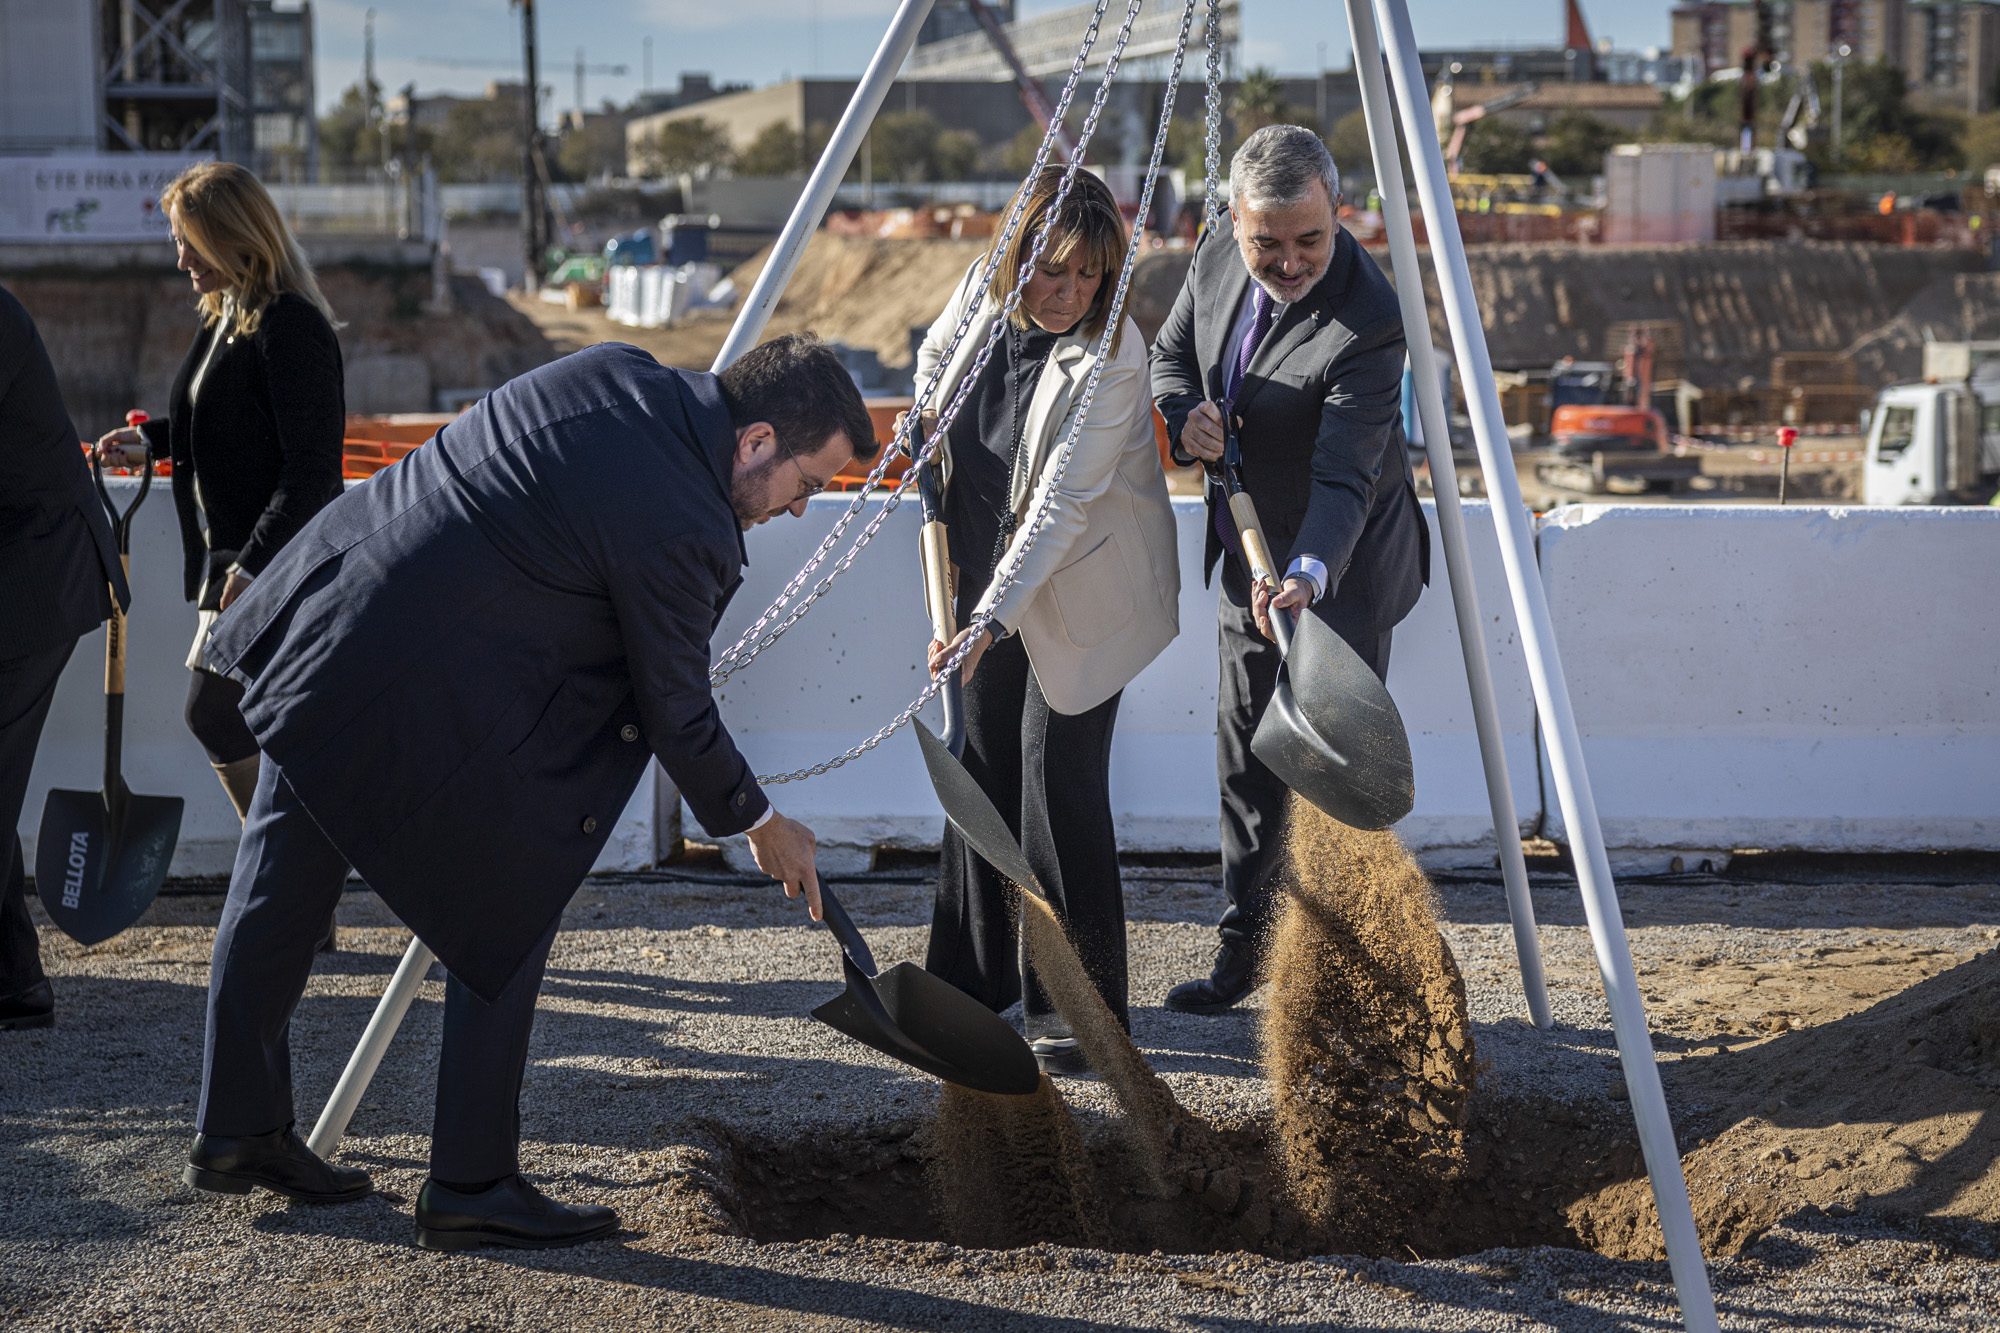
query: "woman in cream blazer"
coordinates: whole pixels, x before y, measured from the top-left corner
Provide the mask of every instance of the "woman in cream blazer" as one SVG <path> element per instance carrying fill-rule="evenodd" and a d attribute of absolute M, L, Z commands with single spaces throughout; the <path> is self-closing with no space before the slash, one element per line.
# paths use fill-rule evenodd
<path fill-rule="evenodd" d="M 1093 399 L 1061 477 L 1054 474 L 1097 356 L 1127 238 L 1114 201 L 1102 182 L 1081 171 L 1051 217 L 1062 170 L 1051 167 L 1024 185 L 1028 205 L 989 285 L 979 283 L 985 260 L 973 265 L 925 339 L 917 359 L 920 382 L 936 370 L 952 333 L 969 308 L 976 312 L 932 399 L 942 406 L 959 390 L 1045 224 L 1052 233 L 1022 298 L 939 448 L 959 625 L 993 614 L 966 660 L 967 768 L 1011 823 L 1107 1005 L 1128 1027 L 1124 914 L 1108 788 L 1112 732 L 1121 691 L 1177 634 L 1178 565 L 1173 518 L 1155 441 L 1145 345 L 1129 318 L 1109 342 Z M 1081 1067 L 1076 1044 L 1021 957 L 1007 884 L 947 826 L 927 967 L 999 1011 L 1021 999 L 1026 1033 L 1045 1068 L 1072 1073 Z M 952 644 L 931 644 L 932 670 L 974 630 L 966 628 Z"/>

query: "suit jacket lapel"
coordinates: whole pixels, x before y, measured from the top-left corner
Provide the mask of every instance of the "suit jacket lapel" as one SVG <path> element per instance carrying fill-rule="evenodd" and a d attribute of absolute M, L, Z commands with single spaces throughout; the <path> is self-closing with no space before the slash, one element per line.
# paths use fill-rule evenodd
<path fill-rule="evenodd" d="M 1198 309 L 1198 364 L 1207 368 L 1206 389 L 1210 399 L 1219 400 L 1225 391 L 1233 350 L 1225 346 L 1251 279 L 1229 233 L 1224 233 L 1211 243 L 1228 245 L 1229 262 L 1219 265 L 1221 276 L 1213 285 L 1213 300 L 1205 310 Z"/>
<path fill-rule="evenodd" d="M 1059 341 L 1050 353 L 1049 360 L 1037 382 L 1023 426 L 1024 455 L 1010 482 L 1010 505 L 1019 514 L 1032 492 L 1034 482 L 1060 442 L 1054 437 L 1066 421 L 1076 392 L 1086 372 L 1087 339 L 1072 335 Z"/>

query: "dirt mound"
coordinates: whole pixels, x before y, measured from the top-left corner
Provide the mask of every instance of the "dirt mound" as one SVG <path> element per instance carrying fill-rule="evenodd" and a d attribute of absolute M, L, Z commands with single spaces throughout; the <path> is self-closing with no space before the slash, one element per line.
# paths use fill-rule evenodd
<path fill-rule="evenodd" d="M 1433 1217 L 1465 1165 L 1465 1132 L 1475 1069 L 1463 980 L 1439 930 L 1432 886 L 1392 832 L 1349 829 L 1294 795 L 1281 864 L 1276 871 L 1286 900 L 1270 949 L 1264 1059 L 1276 1101 L 1272 1151 L 1292 1200 L 1309 1228 L 1340 1250 L 1375 1247 L 1395 1238 L 1424 1250 L 1438 1230 Z"/>
<path fill-rule="evenodd" d="M 1687 1060 L 1667 1068 L 1676 1102 L 1715 1108 L 1702 1118 L 1704 1142 L 1683 1159 L 1698 1226 L 1710 1254 L 1737 1254 L 1777 1221 L 1805 1209 L 1851 1210 L 2000 1221 L 2000 953 L 1989 952 L 1853 1015 L 1734 1051 Z M 1584 1242 L 1614 1257 L 1661 1258 L 1663 1248 L 1648 1183 L 1633 1160 L 1628 1178 L 1578 1202 L 1570 1211 L 1570 1222 Z"/>
<path fill-rule="evenodd" d="M 941 311 L 969 264 L 986 250 L 984 241 L 950 240 L 892 240 L 838 236 L 821 230 L 813 236 L 772 316 L 766 334 L 811 330 L 832 341 L 873 351 L 886 366 L 901 367 L 912 365 L 911 328 L 928 327 Z M 746 297 L 771 254 L 768 249 L 730 274 L 738 292 Z"/>
<path fill-rule="evenodd" d="M 1923 345 L 1929 341 L 1967 341 L 2000 338 L 2000 274 L 1974 273 L 1945 275 L 1925 286 L 1887 323 L 1856 341 L 1848 350 L 1862 384 L 1915 382 L 1923 376 Z"/>

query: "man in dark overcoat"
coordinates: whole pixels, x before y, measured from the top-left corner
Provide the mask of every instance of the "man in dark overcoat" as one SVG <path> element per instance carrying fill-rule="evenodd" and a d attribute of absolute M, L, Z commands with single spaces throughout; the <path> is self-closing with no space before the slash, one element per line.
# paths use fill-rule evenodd
<path fill-rule="evenodd" d="M 38 935 L 25 899 L 25 867 L 17 833 L 36 749 L 60 677 L 78 641 L 129 599 L 109 520 L 95 488 L 47 351 L 27 310 L 12 293 L 0 287 L 0 843 L 0 1031 L 49 1026 L 54 1020 L 53 993 L 40 962 Z"/>
<path fill-rule="evenodd" d="M 1223 457 L 1225 409 L 1239 432 L 1242 477 L 1284 576 L 1282 589 L 1252 588 L 1220 488 L 1211 480 L 1204 570 L 1211 576 L 1220 560 L 1218 745 L 1225 908 L 1212 974 L 1170 990 L 1167 1006 L 1189 1013 L 1222 1013 L 1254 990 L 1272 914 L 1271 855 L 1281 835 L 1286 787 L 1250 750 L 1256 725 L 1274 692 L 1281 655 L 1269 636 L 1269 608 L 1318 615 L 1386 680 L 1392 628 L 1410 612 L 1428 578 L 1429 535 L 1416 498 L 1399 411 L 1405 343 L 1396 295 L 1382 272 L 1336 219 L 1340 196 L 1336 167 L 1320 137 L 1303 127 L 1276 125 L 1254 132 L 1231 160 L 1229 221 L 1203 239 L 1153 352 L 1153 389 L 1178 461 L 1212 463 Z"/>
<path fill-rule="evenodd" d="M 747 528 L 804 506 L 873 436 L 867 409 L 835 354 L 813 337 L 792 335 L 751 350 L 719 377 L 665 368 L 639 349 L 614 343 L 576 353 L 504 384 L 399 463 L 351 490 L 312 519 L 217 623 L 207 662 L 247 684 L 243 713 L 265 756 L 214 948 L 199 1129 L 185 1176 L 196 1187 L 238 1193 L 260 1186 L 306 1202 L 339 1202 L 369 1190 L 366 1173 L 323 1163 L 296 1135 L 286 1033 L 327 917 L 351 866 L 435 953 L 449 974 L 429 1177 L 415 1205 L 418 1243 L 433 1248 L 564 1245 L 616 1229 L 610 1209 L 560 1205 L 518 1175 L 518 1100 L 535 1000 L 559 918 L 654 756 L 711 835 L 747 834 L 759 866 L 819 910 L 812 833 L 773 809 L 721 720 L 708 683 L 710 637 L 741 578 Z"/>

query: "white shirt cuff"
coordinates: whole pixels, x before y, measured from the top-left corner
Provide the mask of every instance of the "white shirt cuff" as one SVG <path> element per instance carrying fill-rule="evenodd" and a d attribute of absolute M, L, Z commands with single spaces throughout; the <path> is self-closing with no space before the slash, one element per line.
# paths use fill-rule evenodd
<path fill-rule="evenodd" d="M 1306 555 L 1295 558 L 1287 572 L 1286 578 L 1303 577 L 1313 585 L 1313 601 L 1317 602 L 1325 595 L 1327 583 L 1327 569 L 1324 563 L 1315 556 Z"/>
<path fill-rule="evenodd" d="M 752 824 L 746 832 L 760 829 L 772 820 L 776 814 L 775 804 L 767 804 L 767 808 Z"/>

